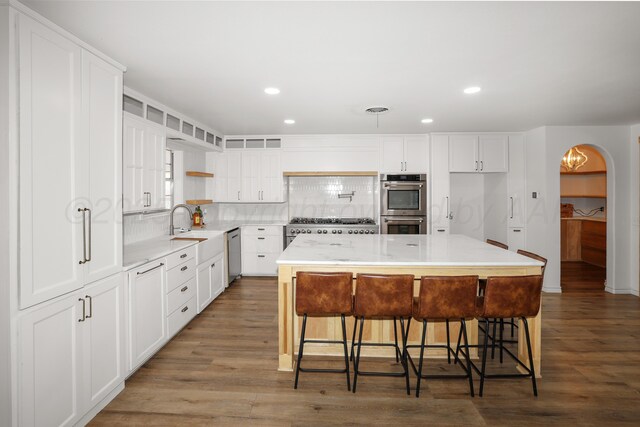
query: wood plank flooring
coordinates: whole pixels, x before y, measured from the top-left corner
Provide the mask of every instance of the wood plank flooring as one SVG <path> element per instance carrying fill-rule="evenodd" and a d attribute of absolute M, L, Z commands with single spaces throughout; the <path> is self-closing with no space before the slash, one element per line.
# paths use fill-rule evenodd
<path fill-rule="evenodd" d="M 561 287 L 564 292 L 604 292 L 604 283 L 606 279 L 606 269 L 595 265 L 580 261 L 563 261 L 561 264 Z"/>
<path fill-rule="evenodd" d="M 567 295 L 543 295 L 543 361 L 538 398 L 533 397 L 529 379 L 487 380 L 484 398 L 470 398 L 466 380 L 427 380 L 422 383 L 421 398 L 406 396 L 402 378 L 359 377 L 357 394 L 347 392 L 344 375 L 301 373 L 299 389 L 293 391 L 293 373 L 277 372 L 277 296 L 275 279 L 244 279 L 235 283 L 152 359 L 127 381 L 125 390 L 92 421 L 92 425 L 248 425 L 267 426 L 394 425 L 570 425 L 640 425 L 640 299 L 634 296 L 586 293 Z M 398 368 L 390 361 L 367 361 L 366 369 Z M 460 369 L 439 361 L 429 361 L 430 372 Z M 321 366 L 341 361 L 318 361 Z M 305 359 L 308 367 L 314 361 Z M 489 368 L 497 368 L 495 360 Z M 416 379 L 412 374 L 412 390 Z"/>

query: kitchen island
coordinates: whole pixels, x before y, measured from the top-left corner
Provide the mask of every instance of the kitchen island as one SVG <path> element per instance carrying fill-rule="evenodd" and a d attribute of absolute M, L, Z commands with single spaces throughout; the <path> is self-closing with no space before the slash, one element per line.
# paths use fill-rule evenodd
<path fill-rule="evenodd" d="M 298 348 L 299 332 L 301 321 L 295 313 L 295 275 L 300 271 L 333 272 L 352 272 L 355 280 L 356 273 L 403 274 L 413 274 L 416 279 L 414 283 L 414 296 L 418 295 L 420 277 L 427 275 L 478 275 L 478 277 L 540 274 L 543 263 L 462 235 L 376 235 L 338 236 L 330 235 L 304 236 L 300 235 L 290 244 L 277 261 L 278 273 L 279 370 L 290 372 L 293 368 L 294 352 Z M 307 326 L 307 339 L 341 340 L 340 318 L 309 318 Z M 363 337 L 363 341 L 389 342 L 393 341 L 393 321 L 387 320 L 366 321 Z M 536 317 L 529 320 L 531 335 L 533 356 L 537 374 L 540 374 L 541 310 Z M 305 349 L 305 355 L 342 355 L 342 346 L 334 344 L 309 344 Z M 444 323 L 430 322 L 427 329 L 428 344 L 446 344 L 446 329 Z M 376 347 L 364 347 L 361 352 L 365 356 L 394 357 L 393 349 Z M 422 326 L 419 322 L 412 322 L 408 340 L 409 345 L 419 343 Z M 528 360 L 524 337 L 524 328 L 519 328 L 518 356 L 526 364 Z M 467 331 L 470 345 L 478 342 L 477 320 L 467 322 Z M 459 332 L 459 322 L 451 322 L 450 337 L 454 346 Z M 446 357 L 446 350 L 429 350 L 428 357 Z M 349 321 L 347 335 L 351 337 L 353 321 Z M 472 357 L 478 353 L 472 350 Z"/>

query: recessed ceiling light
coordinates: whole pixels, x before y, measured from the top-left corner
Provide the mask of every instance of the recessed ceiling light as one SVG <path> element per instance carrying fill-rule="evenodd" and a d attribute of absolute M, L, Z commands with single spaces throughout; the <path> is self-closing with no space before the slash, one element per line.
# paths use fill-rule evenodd
<path fill-rule="evenodd" d="M 286 119 L 285 118 L 284 123 L 290 125 L 295 124 L 295 120 L 291 119 Z"/>
<path fill-rule="evenodd" d="M 280 93 L 280 90 L 277 88 L 273 87 L 269 87 L 264 90 L 264 92 L 267 94 L 271 95 L 275 95 Z"/>
<path fill-rule="evenodd" d="M 432 123 L 433 121 L 434 120 L 430 118 L 426 118 L 421 120 L 421 123 L 426 124 Z"/>
<path fill-rule="evenodd" d="M 471 86 L 473 87 L 468 87 L 464 89 L 464 93 L 467 94 L 473 94 L 477 93 L 481 91 L 481 87 L 475 86 Z"/>

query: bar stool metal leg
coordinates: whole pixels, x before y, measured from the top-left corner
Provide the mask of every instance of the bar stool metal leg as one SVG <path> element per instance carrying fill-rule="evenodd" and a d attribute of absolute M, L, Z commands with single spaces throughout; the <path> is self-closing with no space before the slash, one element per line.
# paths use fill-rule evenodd
<path fill-rule="evenodd" d="M 465 319 L 461 319 L 461 323 L 460 328 L 461 328 L 460 335 L 464 335 L 465 356 L 467 369 L 467 373 L 468 377 L 471 397 L 474 397 L 474 392 L 472 372 L 471 363 L 469 353 L 469 347 L 467 334 L 466 327 L 466 323 Z M 457 358 L 457 351 L 456 356 Z"/>
<path fill-rule="evenodd" d="M 485 325 L 487 333 L 485 333 L 483 348 L 482 365 L 480 376 L 480 381 L 479 396 L 482 397 L 483 395 L 484 379 L 485 381 L 486 364 L 488 349 L 488 336 L 489 320 L 485 318 Z"/>
<path fill-rule="evenodd" d="M 451 349 L 450 342 L 450 334 L 449 321 L 448 319 L 445 321 L 446 325 L 447 345 L 447 358 L 448 364 L 451 364 L 450 347 Z"/>
<path fill-rule="evenodd" d="M 364 317 L 361 317 L 360 321 L 360 325 L 358 341 L 357 346 L 357 354 L 354 363 L 354 375 L 353 388 L 352 390 L 354 394 L 356 391 L 359 366 L 359 362 L 361 350 L 362 338 L 364 321 Z"/>
<path fill-rule="evenodd" d="M 354 356 L 354 346 L 357 328 L 358 319 L 357 316 L 354 316 L 354 322 L 352 338 L 351 345 L 350 360 L 353 360 Z"/>
<path fill-rule="evenodd" d="M 401 361 L 404 369 L 406 381 L 406 385 L 407 395 L 410 395 L 410 381 L 409 376 L 408 363 L 406 359 L 406 355 L 407 349 L 406 351 L 407 337 L 408 333 L 405 333 L 404 322 L 403 317 L 400 317 L 402 340 L 403 348 Z"/>
<path fill-rule="evenodd" d="M 419 397 L 421 383 L 422 375 L 423 362 L 425 346 L 427 326 L 427 321 L 423 319 L 423 328 L 421 342 L 419 362 L 417 379 L 416 392 L 416 397 Z"/>
<path fill-rule="evenodd" d="M 396 317 L 393 318 L 394 328 L 394 340 L 396 348 L 396 353 L 395 358 L 397 363 L 399 360 L 397 348 L 398 348 L 397 329 L 397 321 Z"/>
<path fill-rule="evenodd" d="M 343 339 L 343 344 L 345 363 L 345 368 L 346 372 L 347 382 L 348 391 L 352 390 L 351 389 L 350 384 L 350 380 L 349 361 L 347 347 L 347 337 L 345 320 L 345 316 L 343 313 L 341 316 L 341 320 Z"/>
<path fill-rule="evenodd" d="M 297 389 L 300 369 L 300 365 L 303 354 L 306 326 L 307 318 L 307 314 L 304 314 L 301 335 L 300 339 L 298 356 L 296 365 L 296 369 L 294 389 Z"/>
<path fill-rule="evenodd" d="M 528 323 L 526 318 L 522 316 L 523 323 L 525 328 L 525 332 L 527 348 L 529 360 L 530 370 L 534 395 L 536 398 L 538 394 L 537 392 L 537 388 L 535 372 L 534 361 L 532 356 L 532 352 L 529 332 Z"/>

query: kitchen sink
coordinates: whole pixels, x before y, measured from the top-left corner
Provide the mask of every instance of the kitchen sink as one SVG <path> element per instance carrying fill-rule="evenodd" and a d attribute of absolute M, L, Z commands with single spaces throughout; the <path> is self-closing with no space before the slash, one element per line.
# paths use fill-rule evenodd
<path fill-rule="evenodd" d="M 198 265 L 208 260 L 224 251 L 224 232 L 215 230 L 207 231 L 209 230 L 199 230 L 179 234 L 176 237 L 180 239 L 183 238 L 206 239 L 199 242 L 196 246 L 196 257 Z"/>

